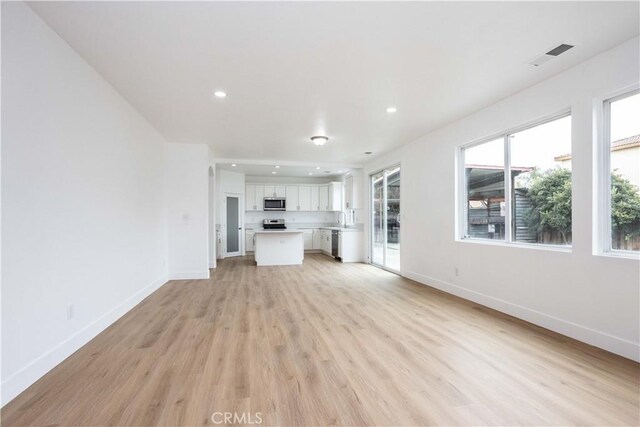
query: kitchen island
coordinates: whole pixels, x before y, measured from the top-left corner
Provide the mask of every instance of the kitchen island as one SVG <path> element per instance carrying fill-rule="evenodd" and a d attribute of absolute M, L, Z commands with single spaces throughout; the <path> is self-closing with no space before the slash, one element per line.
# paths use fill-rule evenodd
<path fill-rule="evenodd" d="M 255 255 L 255 260 L 258 266 L 293 265 L 298 265 L 302 264 L 304 257 L 304 242 L 302 230 L 294 230 L 280 229 L 278 230 L 256 230 L 254 247 Z"/>

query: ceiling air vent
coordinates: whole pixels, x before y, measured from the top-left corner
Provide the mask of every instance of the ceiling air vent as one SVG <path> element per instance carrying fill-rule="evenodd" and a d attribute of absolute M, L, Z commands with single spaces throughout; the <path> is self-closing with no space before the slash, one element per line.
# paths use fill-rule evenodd
<path fill-rule="evenodd" d="M 556 57 L 574 47 L 573 45 L 565 44 L 560 44 L 543 54 L 536 57 L 528 63 L 534 66 L 539 66 Z"/>

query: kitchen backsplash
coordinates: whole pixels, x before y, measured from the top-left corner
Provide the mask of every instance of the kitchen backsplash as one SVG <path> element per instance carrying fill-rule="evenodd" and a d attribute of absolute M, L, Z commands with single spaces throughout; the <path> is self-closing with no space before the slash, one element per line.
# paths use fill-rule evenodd
<path fill-rule="evenodd" d="M 338 212 L 312 212 L 282 211 L 280 212 L 245 212 L 245 223 L 250 224 L 255 224 L 260 223 L 265 219 L 284 219 L 286 223 L 302 223 L 306 224 L 325 223 L 334 223 L 338 222 Z"/>

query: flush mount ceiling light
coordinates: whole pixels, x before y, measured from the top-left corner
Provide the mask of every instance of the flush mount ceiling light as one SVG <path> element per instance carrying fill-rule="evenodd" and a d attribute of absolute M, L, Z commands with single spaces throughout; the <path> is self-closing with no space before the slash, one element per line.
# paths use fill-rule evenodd
<path fill-rule="evenodd" d="M 387 113 L 393 113 L 397 112 L 397 108 L 392 106 L 386 109 Z"/>
<path fill-rule="evenodd" d="M 312 138 L 311 136 L 311 141 L 317 146 L 321 146 L 325 144 L 328 140 L 329 138 L 325 136 L 313 136 Z"/>
<path fill-rule="evenodd" d="M 215 90 L 214 95 L 219 98 L 223 98 L 227 97 L 227 93 L 223 91 L 216 91 Z"/>

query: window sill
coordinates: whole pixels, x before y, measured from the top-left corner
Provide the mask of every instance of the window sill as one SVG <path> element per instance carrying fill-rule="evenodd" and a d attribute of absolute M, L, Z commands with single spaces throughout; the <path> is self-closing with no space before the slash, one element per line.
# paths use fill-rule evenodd
<path fill-rule="evenodd" d="M 594 255 L 597 256 L 609 258 L 625 259 L 634 260 L 640 260 L 640 253 L 636 252 L 628 251 L 608 251 L 606 252 L 595 253 Z"/>
<path fill-rule="evenodd" d="M 512 247 L 517 248 L 539 250 L 564 253 L 572 253 L 572 246 L 549 245 L 537 244 L 532 244 L 513 242 L 497 241 L 484 239 L 460 238 L 456 242 L 484 245 L 488 245 L 506 247 Z"/>

